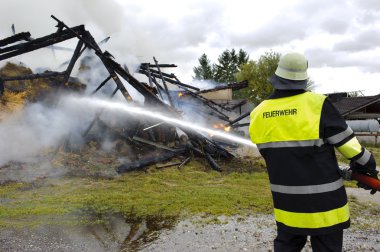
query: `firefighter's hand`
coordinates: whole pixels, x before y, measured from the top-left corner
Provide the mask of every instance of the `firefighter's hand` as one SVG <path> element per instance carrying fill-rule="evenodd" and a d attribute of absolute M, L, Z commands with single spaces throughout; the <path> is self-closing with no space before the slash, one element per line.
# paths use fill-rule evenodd
<path fill-rule="evenodd" d="M 372 188 L 360 182 L 358 182 L 357 185 L 359 188 L 363 188 L 365 190 L 371 190 L 370 193 L 371 195 L 372 193 L 372 195 L 376 193 L 377 191 L 376 189 L 372 189 Z"/>
<path fill-rule="evenodd" d="M 376 193 L 377 191 L 376 189 L 372 189 L 372 188 L 362 183 L 358 182 L 357 185 L 357 186 L 366 190 L 371 190 L 370 192 L 372 195 Z M 368 176 L 372 177 L 376 179 L 380 179 L 378 177 L 378 173 L 380 173 L 376 170 L 371 170 L 373 171 L 368 171 L 362 174 L 364 174 Z"/>
<path fill-rule="evenodd" d="M 352 169 L 349 167 L 342 167 L 338 170 L 340 174 L 344 181 L 345 180 L 352 180 Z"/>

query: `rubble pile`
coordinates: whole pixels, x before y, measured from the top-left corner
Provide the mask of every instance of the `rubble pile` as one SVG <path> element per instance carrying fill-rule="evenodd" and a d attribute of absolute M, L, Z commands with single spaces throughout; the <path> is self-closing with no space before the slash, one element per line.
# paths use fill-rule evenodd
<path fill-rule="evenodd" d="M 41 73 L 34 73 L 25 66 L 8 63 L 0 70 L 0 84 L 3 103 L 2 107 L 6 107 L 18 94 L 21 107 L 28 103 L 43 102 L 49 106 L 58 106 L 53 97 L 71 92 L 96 97 L 100 92 L 110 88 L 113 82 L 114 87 L 111 92 L 105 92 L 111 100 L 116 94 L 121 93 L 127 103 L 135 103 L 134 97 L 128 91 L 125 84 L 129 85 L 145 98 L 142 106 L 153 107 L 158 111 L 174 118 L 183 118 L 185 110 L 189 110 L 201 117 L 209 124 L 226 131 L 234 130 L 247 125 L 237 123 L 249 114 L 242 114 L 241 108 L 247 101 L 220 103 L 208 98 L 203 93 L 228 89 L 234 90 L 246 87 L 248 82 L 235 83 L 220 86 L 207 90 L 202 90 L 189 84 L 182 83 L 173 73 L 169 74 L 163 71 L 177 66 L 173 64 L 160 64 L 154 56 L 154 63 L 142 63 L 136 73 L 147 76 L 147 83 L 139 81 L 127 67 L 118 63 L 110 52 L 102 50 L 89 31 L 82 25 L 70 27 L 52 15 L 52 18 L 57 21 L 57 31 L 49 35 L 38 38 L 32 38 L 30 32 L 22 32 L 0 40 L 0 62 L 24 54 L 46 47 L 52 47 L 56 44 L 68 40 L 76 40 L 77 44 L 65 70 L 61 72 L 53 71 L 45 71 Z M 78 134 L 81 138 L 80 142 L 71 135 L 53 151 L 53 156 L 62 151 L 86 157 L 85 151 L 94 147 L 101 149 L 105 140 L 109 143 L 107 148 L 118 154 L 110 159 L 104 157 L 99 159 L 104 161 L 119 173 L 140 169 L 156 163 L 158 168 L 176 166 L 180 168 L 192 158 L 200 158 L 206 161 L 212 169 L 222 171 L 218 161 L 233 160 L 234 156 L 229 149 L 235 144 L 223 141 L 212 136 L 206 136 L 188 128 L 172 125 L 158 120 L 137 118 L 133 116 L 127 118 L 121 123 L 116 123 L 99 111 L 84 131 Z M 106 74 L 94 90 L 88 90 L 90 86 L 71 76 L 77 61 L 81 59 L 81 65 L 78 71 L 91 71 L 91 66 L 86 66 L 86 62 L 91 61 L 91 58 L 97 58 L 106 70 Z M 158 164 L 172 159 L 172 163 Z M 175 91 L 168 85 L 176 87 Z"/>

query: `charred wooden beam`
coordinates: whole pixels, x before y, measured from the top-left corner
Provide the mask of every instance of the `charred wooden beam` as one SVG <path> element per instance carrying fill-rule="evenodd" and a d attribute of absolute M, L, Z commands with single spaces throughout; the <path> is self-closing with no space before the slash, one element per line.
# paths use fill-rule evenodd
<path fill-rule="evenodd" d="M 215 105 L 216 103 L 195 93 L 190 91 L 191 90 L 185 90 L 187 94 L 188 94 L 199 100 L 205 105 L 209 107 L 211 109 L 218 114 L 217 117 L 225 121 L 230 122 L 229 117 L 222 112 L 220 111 L 212 105 Z M 217 105 L 219 106 L 218 103 Z"/>
<path fill-rule="evenodd" d="M 94 94 L 99 90 L 111 79 L 111 75 L 110 75 L 101 83 L 100 84 L 91 94 Z"/>
<path fill-rule="evenodd" d="M 175 153 L 167 151 L 148 157 L 141 158 L 140 160 L 136 161 L 126 162 L 119 166 L 116 170 L 119 173 L 123 173 L 127 172 L 141 169 L 149 165 L 157 163 L 166 161 L 172 158 L 178 154 Z"/>
<path fill-rule="evenodd" d="M 170 74 L 162 72 L 161 72 L 162 76 L 169 78 L 173 78 L 176 76 L 172 73 Z M 160 72 L 158 70 L 150 69 L 149 67 L 150 72 L 156 74 L 160 75 Z M 140 68 L 143 70 L 148 70 L 148 67 L 146 66 L 140 65 Z"/>
<path fill-rule="evenodd" d="M 76 48 L 71 59 L 67 68 L 65 72 L 65 74 L 63 82 L 65 85 L 66 83 L 69 79 L 74 66 L 76 61 L 77 61 L 81 54 L 80 53 L 82 47 L 84 43 L 82 41 L 78 41 Z"/>
<path fill-rule="evenodd" d="M 185 84 L 179 81 L 173 80 L 167 77 L 163 76 L 163 78 L 165 81 L 178 86 L 183 87 L 190 89 L 197 90 L 195 91 L 200 91 L 200 89 L 196 87 L 194 87 L 190 85 Z M 152 69 L 151 71 L 151 76 L 157 78 L 161 79 L 161 77 L 158 73 L 152 72 Z M 139 73 L 144 74 L 148 76 L 148 71 L 145 69 L 141 69 L 140 68 Z"/>
<path fill-rule="evenodd" d="M 176 153 L 181 153 L 185 150 L 183 149 L 174 149 L 161 144 L 144 139 L 136 136 L 135 136 L 131 139 L 135 141 L 136 141 L 153 146 L 157 148 L 163 149 L 169 151 Z"/>
<path fill-rule="evenodd" d="M 240 107 L 246 104 L 247 102 L 247 100 L 244 100 L 230 107 L 231 110 L 233 110 L 237 108 L 238 107 Z"/>
<path fill-rule="evenodd" d="M 216 162 L 211 156 L 209 153 L 205 153 L 205 156 L 207 160 L 212 168 L 213 169 L 217 171 L 221 172 L 221 168 L 220 167 Z"/>
<path fill-rule="evenodd" d="M 173 64 L 159 64 L 157 65 L 161 68 L 173 68 L 178 66 L 174 64 Z M 158 66 L 155 64 L 146 63 L 142 63 L 140 64 L 144 67 L 148 67 L 153 68 Z"/>
<path fill-rule="evenodd" d="M 163 95 L 161 94 L 165 91 L 164 90 L 161 86 L 157 81 L 155 77 L 153 75 L 152 77 L 152 81 L 155 85 L 158 93 L 160 95 L 161 99 L 163 99 Z"/>
<path fill-rule="evenodd" d="M 235 124 L 230 127 L 235 128 L 245 127 L 250 125 L 250 123 L 244 123 L 240 124 Z"/>
<path fill-rule="evenodd" d="M 251 111 L 250 111 L 248 112 L 247 112 L 244 114 L 233 120 L 228 124 L 231 125 L 232 125 L 241 120 L 245 118 L 250 115 Z"/>
<path fill-rule="evenodd" d="M 83 25 L 79 25 L 81 26 L 74 27 L 69 30 L 64 30 L 60 32 L 51 34 L 43 37 L 26 42 L 11 46 L 0 49 L 0 61 L 6 59 L 25 53 L 49 46 L 75 37 L 77 36 L 74 34 L 81 34 L 85 31 Z M 74 31 L 76 33 L 71 32 L 70 30 Z"/>
<path fill-rule="evenodd" d="M 102 52 L 100 48 L 94 39 L 88 31 L 85 31 L 79 34 L 61 21 L 52 15 L 50 16 L 56 20 L 59 24 L 63 26 L 73 34 L 79 39 L 84 42 L 87 47 L 93 49 L 95 53 L 101 60 L 115 82 L 118 88 L 127 100 L 127 101 L 132 99 L 128 92 L 116 74 L 119 74 L 147 99 L 159 101 L 161 105 L 163 104 L 148 88 L 143 85 L 136 79 L 125 69 L 119 64 L 112 59 L 111 58 L 112 55 L 106 51 Z"/>
<path fill-rule="evenodd" d="M 173 110 L 167 105 L 158 98 L 151 90 L 141 83 L 116 62 L 112 59 L 108 58 L 106 60 L 116 72 L 141 94 L 143 95 L 148 103 L 158 106 L 164 109 L 163 113 L 164 112 L 170 112 L 173 114 L 174 110 Z"/>
<path fill-rule="evenodd" d="M 94 50 L 96 55 L 98 56 L 103 63 L 109 73 L 111 77 L 114 81 L 117 87 L 117 88 L 122 94 L 127 101 L 131 101 L 133 99 L 132 98 L 123 84 L 117 75 L 116 71 L 113 64 L 110 60 L 110 54 L 106 51 L 103 53 L 100 48 L 97 44 L 95 40 L 92 36 L 88 31 L 85 31 L 82 36 L 81 39 L 86 45 L 88 47 Z M 120 65 L 118 67 L 122 68 Z"/>
<path fill-rule="evenodd" d="M 7 38 L 0 40 L 0 47 L 6 46 L 6 45 L 10 44 L 23 40 L 28 41 L 30 38 L 31 34 L 28 32 L 21 32 L 23 33 L 19 33 Z"/>
<path fill-rule="evenodd" d="M 158 63 L 158 62 L 154 56 L 153 58 L 157 68 L 163 84 L 165 89 L 166 94 L 168 98 L 169 104 L 172 106 L 170 107 L 174 107 L 172 99 L 170 94 L 168 88 L 161 71 L 159 66 Z"/>
<path fill-rule="evenodd" d="M 151 71 L 149 65 L 147 65 L 146 70 L 148 74 L 147 77 L 148 75 L 149 84 L 152 88 L 153 87 L 153 83 L 152 80 Z"/>

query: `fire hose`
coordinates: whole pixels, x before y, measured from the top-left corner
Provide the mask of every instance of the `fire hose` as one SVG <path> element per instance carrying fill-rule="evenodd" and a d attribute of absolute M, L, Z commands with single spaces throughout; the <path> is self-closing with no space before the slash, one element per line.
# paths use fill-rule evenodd
<path fill-rule="evenodd" d="M 356 172 L 353 172 L 352 175 L 352 179 L 357 181 L 375 190 L 380 191 L 380 180 L 373 177 L 371 177 L 367 175 Z"/>
<path fill-rule="evenodd" d="M 358 182 L 358 187 L 360 183 L 363 186 L 367 187 L 368 190 L 371 190 L 371 194 L 373 194 L 377 191 L 380 191 L 380 181 L 376 176 L 372 176 L 368 174 L 361 173 L 357 171 L 355 171 L 348 166 L 340 166 L 340 173 L 343 179 L 346 180 L 354 180 Z"/>

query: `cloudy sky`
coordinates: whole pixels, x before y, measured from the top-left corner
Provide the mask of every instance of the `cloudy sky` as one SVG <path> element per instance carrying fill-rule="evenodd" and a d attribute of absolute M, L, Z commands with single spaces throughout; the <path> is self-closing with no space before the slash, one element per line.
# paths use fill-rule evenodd
<path fill-rule="evenodd" d="M 131 67 L 141 62 L 152 62 L 153 55 L 162 63 L 177 63 L 178 68 L 171 70 L 184 82 L 190 83 L 193 75 L 192 70 L 202 53 L 206 53 L 214 63 L 219 54 L 226 49 L 243 49 L 249 53 L 251 59 L 256 59 L 262 54 L 271 50 L 280 53 L 295 51 L 303 52 L 309 60 L 309 74 L 317 85 L 316 91 L 322 93 L 344 91 L 362 91 L 368 95 L 380 94 L 380 0 L 310 0 L 306 1 L 298 0 L 236 0 L 232 1 L 222 0 L 162 0 L 158 1 L 138 0 L 2 0 L 2 6 L 0 10 L 0 38 L 12 35 L 11 25 L 15 24 L 16 32 L 30 31 L 33 37 L 43 36 L 55 31 L 55 21 L 49 17 L 52 14 L 66 22 L 70 26 L 84 24 L 98 42 L 110 35 L 110 41 L 102 47 L 113 54 L 119 63 L 126 63 Z M 51 51 L 45 49 L 30 58 L 23 56 L 19 60 L 35 66 L 57 66 L 63 61 L 70 58 L 70 52 L 57 52 L 52 60 Z"/>

